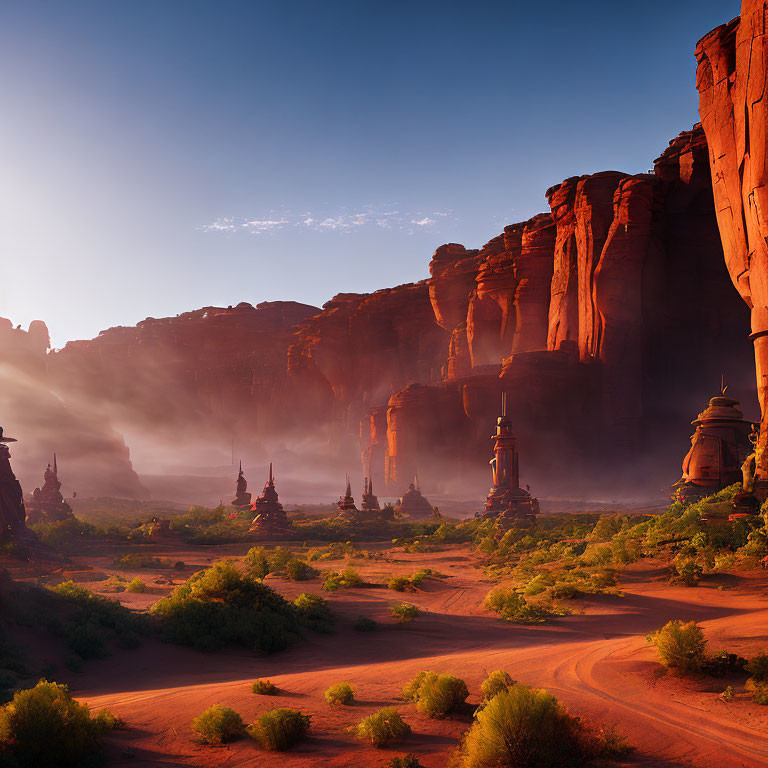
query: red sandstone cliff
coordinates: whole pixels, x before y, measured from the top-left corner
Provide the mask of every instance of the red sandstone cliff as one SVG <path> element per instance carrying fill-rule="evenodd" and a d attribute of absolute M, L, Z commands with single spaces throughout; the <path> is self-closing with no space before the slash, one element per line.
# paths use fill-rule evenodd
<path fill-rule="evenodd" d="M 465 487 L 470 473 L 484 477 L 488 440 L 504 388 L 521 446 L 523 474 L 548 491 L 611 482 L 619 489 L 641 464 L 667 466 L 673 475 L 687 439 L 689 419 L 709 396 L 724 369 L 732 380 L 741 377 L 746 361 L 746 310 L 729 281 L 717 232 L 706 142 L 699 126 L 678 136 L 655 163 L 655 173 L 634 176 L 612 171 L 568 179 L 546 192 L 552 211 L 508 227 L 477 251 L 453 243 L 438 248 L 429 266 L 430 279 L 368 294 L 340 294 L 319 309 L 289 302 L 206 309 L 105 332 L 92 341 L 72 343 L 47 357 L 52 379 L 65 396 L 95 403 L 123 422 L 153 433 L 229 441 L 280 435 L 285 441 L 312 440 L 347 458 L 360 442 L 363 475 L 370 465 L 376 487 L 398 493 L 418 470 L 425 487 Z"/>
<path fill-rule="evenodd" d="M 30 491 L 39 484 L 45 466 L 50 462 L 53 451 L 57 452 L 64 482 L 64 491 L 68 496 L 75 490 L 87 495 L 146 496 L 146 492 L 132 468 L 128 449 L 119 434 L 112 429 L 108 421 L 80 401 L 63 401 L 54 393 L 47 370 L 49 336 L 45 323 L 34 321 L 26 332 L 13 326 L 9 320 L 0 317 L 0 409 L 6 434 L 17 438 L 18 442 L 11 445 L 14 469 L 24 489 Z"/>
<path fill-rule="evenodd" d="M 732 279 L 750 311 L 758 393 L 762 414 L 762 424 L 757 454 L 757 475 L 765 493 L 768 489 L 768 213 L 768 106 L 764 97 L 768 78 L 768 44 L 765 27 L 768 10 L 768 4 L 762 0 L 743 0 L 739 17 L 717 28 L 704 37 L 697 45 L 697 86 L 700 96 L 700 115 L 709 145 L 709 158 L 714 179 L 714 198 L 726 264 Z"/>

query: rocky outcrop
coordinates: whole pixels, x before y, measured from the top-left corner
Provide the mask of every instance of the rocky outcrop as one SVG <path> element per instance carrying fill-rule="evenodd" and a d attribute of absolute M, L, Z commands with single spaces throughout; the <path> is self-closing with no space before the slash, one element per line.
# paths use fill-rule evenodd
<path fill-rule="evenodd" d="M 718 223 L 728 270 L 741 296 L 750 309 L 752 337 L 754 341 L 757 386 L 762 415 L 762 425 L 756 458 L 758 483 L 764 486 L 762 492 L 768 492 L 768 238 L 768 105 L 765 98 L 768 51 L 765 29 L 768 5 L 764 0 L 742 0 L 741 16 L 717 28 L 704 37 L 697 45 L 697 86 L 700 96 L 700 115 L 709 145 L 709 155 L 714 181 L 714 197 Z"/>
<path fill-rule="evenodd" d="M 78 490 L 81 494 L 146 497 L 147 493 L 132 468 L 128 448 L 107 417 L 86 398 L 60 396 L 49 368 L 50 359 L 48 331 L 44 323 L 37 321 L 30 324 L 28 331 L 13 327 L 9 320 L 0 317 L 0 411 L 6 415 L 5 427 L 20 440 L 14 444 L 14 461 L 17 474 L 23 487 L 32 488 L 38 479 L 40 465 L 44 466 L 54 451 L 66 460 L 69 488 Z"/>

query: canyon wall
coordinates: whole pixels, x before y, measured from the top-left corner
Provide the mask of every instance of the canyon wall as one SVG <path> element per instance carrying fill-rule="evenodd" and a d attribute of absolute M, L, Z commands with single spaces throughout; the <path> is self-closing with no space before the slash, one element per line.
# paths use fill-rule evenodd
<path fill-rule="evenodd" d="M 550 211 L 511 225 L 477 250 L 453 243 L 440 246 L 431 257 L 428 280 L 365 294 L 339 294 L 320 309 L 290 302 L 202 309 L 172 318 L 146 320 L 134 328 L 116 328 L 46 355 L 46 374 L 64 401 L 89 403 L 118 427 L 187 444 L 290 445 L 298 457 L 309 443 L 347 470 L 355 454 L 379 491 L 399 494 L 418 471 L 424 489 L 468 496 L 481 494 L 486 483 L 489 442 L 503 388 L 519 439 L 523 480 L 539 494 L 613 492 L 673 482 L 687 445 L 691 419 L 717 390 L 723 372 L 749 409 L 748 311 L 730 282 L 718 236 L 706 140 L 699 126 L 673 140 L 648 174 L 632 175 L 611 171 L 570 178 L 546 191 Z"/>
<path fill-rule="evenodd" d="M 762 425 L 756 454 L 758 485 L 762 496 L 768 495 L 768 108 L 764 97 L 768 75 L 768 42 L 766 36 L 767 3 L 760 0 L 743 0 L 739 17 L 717 28 L 704 37 L 697 45 L 697 86 L 700 97 L 700 115 L 709 145 L 709 158 L 714 179 L 714 194 L 718 224 L 723 243 L 725 260 L 732 280 L 749 309 L 756 367 L 757 390 L 762 414 Z"/>

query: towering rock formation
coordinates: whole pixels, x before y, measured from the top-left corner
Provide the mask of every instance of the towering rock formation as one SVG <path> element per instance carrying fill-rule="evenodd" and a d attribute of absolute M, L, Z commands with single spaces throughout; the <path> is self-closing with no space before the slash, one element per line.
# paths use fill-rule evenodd
<path fill-rule="evenodd" d="M 742 298 L 750 308 L 752 337 L 754 343 L 758 394 L 762 415 L 762 424 L 756 452 L 757 489 L 760 496 L 768 495 L 768 216 L 768 107 L 765 97 L 768 51 L 765 26 L 768 15 L 768 4 L 763 0 L 742 0 L 741 16 L 717 28 L 704 37 L 697 45 L 697 86 L 700 96 L 700 115 L 709 145 L 709 154 L 714 180 L 714 199 L 726 263 L 732 279 Z"/>
<path fill-rule="evenodd" d="M 236 482 L 236 493 L 235 498 L 231 501 L 232 506 L 243 508 L 249 507 L 251 503 L 251 493 L 247 492 L 247 482 L 244 476 L 242 466 L 242 462 L 239 463 L 239 473 Z"/>
<path fill-rule="evenodd" d="M 2 428 L 0 426 L 0 543 L 35 540 L 34 534 L 26 527 L 26 514 L 21 487 L 10 465 L 10 453 L 7 443 L 16 442 L 16 438 L 4 437 Z"/>
<path fill-rule="evenodd" d="M 49 335 L 45 324 L 37 320 L 30 324 L 28 331 L 13 327 L 9 320 L 0 317 L 0 411 L 13 419 L 13 431 L 24 434 L 25 439 L 14 452 L 16 469 L 24 487 L 31 487 L 37 482 L 39 467 L 49 461 L 51 446 L 62 445 L 67 463 L 68 480 L 84 494 L 145 498 L 149 495 L 133 470 L 127 448 L 120 435 L 113 429 L 109 418 L 90 397 L 90 391 L 101 386 L 90 365 L 81 375 L 87 378 L 87 389 L 76 397 L 59 391 L 54 377 L 50 375 Z"/>

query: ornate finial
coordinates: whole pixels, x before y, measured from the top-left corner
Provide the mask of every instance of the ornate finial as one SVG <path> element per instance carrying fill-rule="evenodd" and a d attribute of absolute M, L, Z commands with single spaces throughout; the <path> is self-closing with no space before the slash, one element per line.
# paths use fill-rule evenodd
<path fill-rule="evenodd" d="M 728 386 L 724 384 L 724 373 L 721 373 L 721 393 L 724 397 L 725 396 Z"/>
<path fill-rule="evenodd" d="M 351 496 L 351 488 L 350 479 L 348 473 L 346 475 L 346 496 L 349 497 Z"/>
<path fill-rule="evenodd" d="M 269 484 L 272 485 L 273 483 L 273 467 L 272 462 L 270 462 L 269 471 Z"/>
<path fill-rule="evenodd" d="M 502 417 L 506 418 L 507 414 L 507 399 L 506 392 L 502 391 L 501 396 L 501 413 Z"/>
<path fill-rule="evenodd" d="M 54 451 L 53 458 L 53 469 L 55 474 L 57 474 L 57 459 L 56 454 Z"/>

